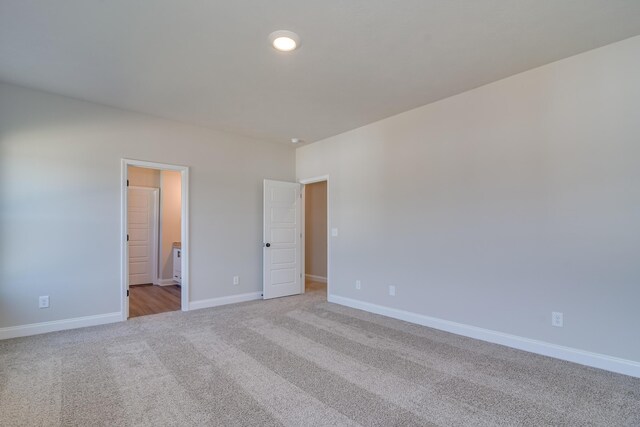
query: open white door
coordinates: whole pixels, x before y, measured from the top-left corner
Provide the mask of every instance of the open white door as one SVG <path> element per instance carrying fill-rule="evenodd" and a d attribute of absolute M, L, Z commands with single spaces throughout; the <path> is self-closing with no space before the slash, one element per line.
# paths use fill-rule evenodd
<path fill-rule="evenodd" d="M 158 213 L 158 196 L 159 190 L 155 188 L 137 187 L 128 187 L 128 225 L 129 247 L 129 284 L 131 285 L 157 283 Z"/>
<path fill-rule="evenodd" d="M 301 184 L 268 180 L 264 180 L 264 206 L 263 215 L 264 219 L 263 236 L 263 298 L 267 299 L 298 294 L 302 293 L 301 260 Z"/>

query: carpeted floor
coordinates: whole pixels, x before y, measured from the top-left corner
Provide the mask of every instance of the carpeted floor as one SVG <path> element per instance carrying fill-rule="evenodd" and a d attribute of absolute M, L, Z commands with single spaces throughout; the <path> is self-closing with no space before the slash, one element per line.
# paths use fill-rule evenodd
<path fill-rule="evenodd" d="M 188 312 L 173 312 L 133 319 L 128 322 L 4 341 L 0 341 L 0 426 L 42 425 L 53 426 L 125 425 L 316 426 L 385 426 L 604 425 L 640 426 L 640 380 L 485 343 L 327 303 L 325 293 L 318 285 L 305 295 Z"/>

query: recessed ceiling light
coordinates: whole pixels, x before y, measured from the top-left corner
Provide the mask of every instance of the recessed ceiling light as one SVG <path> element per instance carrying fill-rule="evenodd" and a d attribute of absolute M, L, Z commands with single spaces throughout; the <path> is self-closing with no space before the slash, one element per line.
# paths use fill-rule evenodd
<path fill-rule="evenodd" d="M 291 137 L 291 141 L 293 144 L 297 144 L 302 142 L 303 141 L 299 138 L 294 138 L 296 137 L 292 138 Z"/>
<path fill-rule="evenodd" d="M 290 31 L 286 30 L 281 30 L 273 32 L 269 36 L 269 40 L 273 47 L 279 51 L 288 52 L 295 50 L 300 44 L 300 37 L 296 34 Z"/>

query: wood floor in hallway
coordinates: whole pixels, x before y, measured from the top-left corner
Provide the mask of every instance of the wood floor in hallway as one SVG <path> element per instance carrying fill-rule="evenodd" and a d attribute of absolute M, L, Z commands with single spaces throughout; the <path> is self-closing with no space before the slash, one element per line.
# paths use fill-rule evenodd
<path fill-rule="evenodd" d="M 130 286 L 129 309 L 129 318 L 172 311 L 176 311 L 181 309 L 181 287 L 177 285 L 167 286 L 157 286 L 150 284 Z"/>

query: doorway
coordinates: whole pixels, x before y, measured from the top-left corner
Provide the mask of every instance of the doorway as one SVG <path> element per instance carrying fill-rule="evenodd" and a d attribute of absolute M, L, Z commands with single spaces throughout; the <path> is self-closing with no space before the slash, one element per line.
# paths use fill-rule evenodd
<path fill-rule="evenodd" d="M 188 248 L 187 243 L 188 217 L 187 213 L 188 199 L 188 168 L 179 166 L 124 159 L 122 163 L 122 293 L 122 319 L 179 310 L 188 311 Z"/>
<path fill-rule="evenodd" d="M 310 291 L 327 300 L 331 297 L 331 268 L 330 263 L 331 243 L 329 239 L 330 203 L 330 186 L 329 175 L 302 180 L 297 183 L 264 179 L 263 197 L 263 300 L 301 294 Z M 309 247 L 306 251 L 307 233 L 311 233 Z M 332 236 L 337 236 L 337 229 L 332 229 Z M 304 209 L 308 199 L 310 209 Z M 322 183 L 316 187 L 309 187 L 316 183 Z M 307 255 L 310 260 L 307 268 Z M 309 225 L 308 231 L 306 225 L 307 221 Z"/>
<path fill-rule="evenodd" d="M 303 255 L 305 292 L 319 295 L 326 300 L 327 296 L 328 239 L 327 196 L 327 180 L 304 184 L 303 192 L 304 208 L 303 206 L 304 223 Z"/>

